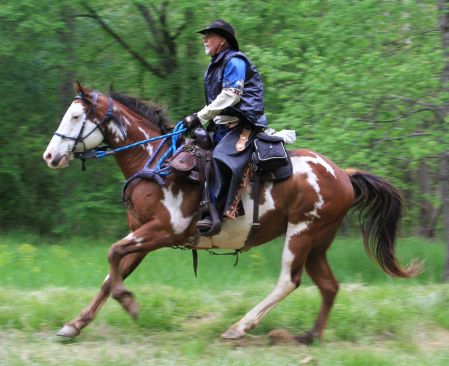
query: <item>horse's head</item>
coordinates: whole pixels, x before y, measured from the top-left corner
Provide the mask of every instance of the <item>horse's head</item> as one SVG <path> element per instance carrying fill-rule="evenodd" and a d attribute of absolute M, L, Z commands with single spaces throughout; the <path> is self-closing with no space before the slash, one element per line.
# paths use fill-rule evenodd
<path fill-rule="evenodd" d="M 100 100 L 99 93 L 83 88 L 79 82 L 75 82 L 75 89 L 77 94 L 74 100 L 64 115 L 57 130 L 44 153 L 43 158 L 49 167 L 55 169 L 65 168 L 69 165 L 69 161 L 74 158 L 75 153 L 91 150 L 99 146 L 104 140 L 105 136 L 104 127 L 98 119 L 97 115 L 104 115 L 103 107 L 99 105 Z"/>
<path fill-rule="evenodd" d="M 67 167 L 76 154 L 92 150 L 104 142 L 113 149 L 122 146 L 125 142 L 130 143 L 143 140 L 166 133 L 173 128 L 169 121 L 164 108 L 151 102 L 143 101 L 135 97 L 131 97 L 121 93 L 112 93 L 109 97 L 95 91 L 85 88 L 77 81 L 74 86 L 77 94 L 74 100 L 66 112 L 58 128 L 44 153 L 43 157 L 49 167 L 55 169 Z M 160 144 L 155 142 L 142 147 L 144 152 L 142 159 L 148 158 L 148 153 L 152 154 L 153 150 L 152 144 Z"/>

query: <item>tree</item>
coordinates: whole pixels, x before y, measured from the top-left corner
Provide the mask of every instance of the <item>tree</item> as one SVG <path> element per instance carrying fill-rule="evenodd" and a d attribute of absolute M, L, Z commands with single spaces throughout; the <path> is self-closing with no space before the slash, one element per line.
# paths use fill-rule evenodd
<path fill-rule="evenodd" d="M 442 193 L 443 215 L 444 231 L 446 243 L 446 257 L 444 273 L 444 278 L 445 282 L 449 282 L 449 152 L 447 149 L 447 140 L 444 146 L 445 150 L 440 154 L 440 177 L 442 184 L 441 195 Z M 445 0 L 438 0 L 438 6 L 440 13 L 440 27 L 442 47 L 445 60 L 445 66 L 443 69 L 441 77 L 443 92 L 449 92 L 449 1 Z M 442 108 L 445 118 L 448 118 L 449 112 L 449 102 L 445 101 Z"/>
<path fill-rule="evenodd" d="M 294 2 L 283 0 L 272 2 L 229 0 L 225 2 L 199 0 L 180 2 L 164 0 L 146 1 L 92 0 L 87 3 L 78 0 L 61 2 L 19 0 L 0 6 L 1 31 L 0 36 L 0 106 L 2 113 L 0 136 L 0 204 L 10 209 L 0 211 L 1 227 L 8 229 L 20 226 L 15 218 L 20 217 L 24 227 L 48 233 L 61 232 L 87 233 L 96 231 L 92 223 L 114 228 L 111 236 L 125 230 L 119 193 L 122 179 L 112 161 L 90 162 L 86 174 L 75 168 L 60 172 L 49 171 L 41 161 L 41 154 L 60 117 L 72 100 L 71 79 L 78 79 L 105 93 L 113 81 L 116 89 L 167 104 L 173 121 L 203 107 L 202 75 L 209 60 L 203 53 L 200 36 L 194 33 L 214 18 L 224 18 L 235 26 L 241 47 L 259 69 L 265 84 L 267 113 L 272 127 L 295 129 L 299 137 L 295 147 L 308 147 L 326 155 L 343 167 L 358 167 L 386 177 L 403 189 L 410 203 L 404 233 L 413 232 L 422 221 L 421 233 L 432 232 L 441 235 L 444 196 L 439 196 L 445 159 L 447 113 L 444 109 L 448 93 L 441 89 L 442 76 L 439 71 L 445 67 L 439 30 L 435 23 L 437 14 L 434 1 L 321 1 Z M 102 215 L 106 220 L 91 220 Z"/>

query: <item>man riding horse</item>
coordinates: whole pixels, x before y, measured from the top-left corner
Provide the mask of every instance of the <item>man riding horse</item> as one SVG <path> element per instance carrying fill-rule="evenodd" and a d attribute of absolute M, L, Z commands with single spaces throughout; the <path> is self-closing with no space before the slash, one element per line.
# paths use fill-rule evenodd
<path fill-rule="evenodd" d="M 250 156 L 250 148 L 257 132 L 267 127 L 267 119 L 264 113 L 264 97 L 263 84 L 258 72 L 247 56 L 240 52 L 234 29 L 230 24 L 222 20 L 215 20 L 206 28 L 197 32 L 204 35 L 203 40 L 206 54 L 212 57 L 204 78 L 204 85 L 206 101 L 206 106 L 199 111 L 183 119 L 184 126 L 189 130 L 214 120 L 207 128 L 214 131 L 214 149 L 212 159 L 210 190 L 211 198 L 218 212 L 219 221 L 223 218 L 233 218 L 234 214 L 229 212 L 238 189 L 242 181 L 243 173 Z M 209 236 L 213 222 L 210 212 L 197 222 L 197 228 L 200 234 Z"/>
<path fill-rule="evenodd" d="M 195 115 L 186 118 L 183 123 L 190 129 L 213 118 L 216 130 L 215 139 L 220 140 L 213 153 L 213 168 L 217 177 L 211 187 L 221 214 L 226 214 L 243 170 L 254 144 L 251 161 L 257 168 L 253 184 L 247 186 L 241 197 L 242 204 L 247 214 L 223 223 L 221 232 L 211 238 L 195 238 L 201 190 L 199 185 L 175 174 L 164 175 L 166 157 L 178 151 L 175 136 L 179 131 L 180 123 L 168 134 L 169 123 L 161 108 L 119 93 L 108 96 L 75 83 L 76 96 L 64 115 L 43 156 L 49 168 L 64 169 L 76 155 L 100 157 L 114 155 L 128 185 L 124 193 L 127 204 L 129 233 L 112 245 L 108 255 L 109 271 L 99 291 L 90 304 L 59 330 L 58 336 L 75 337 L 93 320 L 109 296 L 117 300 L 133 318 L 138 318 L 139 308 L 134 296 L 124 285 L 124 281 L 138 266 L 148 253 L 164 248 L 179 246 L 191 247 L 194 242 L 196 249 L 233 249 L 242 251 L 271 241 L 281 235 L 285 235 L 279 279 L 273 291 L 222 335 L 225 339 L 238 339 L 257 326 L 263 317 L 283 299 L 300 286 L 303 272 L 307 272 L 320 291 L 323 300 L 311 330 L 294 338 L 300 343 L 307 344 L 321 338 L 339 287 L 327 260 L 326 253 L 349 210 L 355 208 L 360 210 L 359 218 L 366 251 L 388 275 L 407 278 L 415 276 L 422 270 L 419 262 L 412 262 L 406 269 L 401 266 L 395 254 L 396 237 L 403 201 L 400 191 L 383 178 L 357 170 L 343 170 L 330 160 L 316 152 L 306 149 L 291 150 L 288 155 L 282 148 L 277 155 L 273 153 L 282 143 L 265 133 L 257 133 L 267 125 L 263 112 L 263 90 L 259 75 L 247 58 L 239 52 L 233 28 L 223 21 L 216 21 L 204 30 L 206 50 L 213 58 L 206 74 L 206 90 L 207 106 Z M 287 174 L 272 174 L 273 179 L 264 181 L 261 172 L 274 173 L 273 167 L 285 163 L 284 156 L 289 162 Z M 203 147 L 197 138 L 199 148 L 190 150 L 210 158 L 211 152 Z M 199 225 L 210 233 L 206 219 Z M 99 149 L 103 143 L 109 146 L 108 150 Z"/>

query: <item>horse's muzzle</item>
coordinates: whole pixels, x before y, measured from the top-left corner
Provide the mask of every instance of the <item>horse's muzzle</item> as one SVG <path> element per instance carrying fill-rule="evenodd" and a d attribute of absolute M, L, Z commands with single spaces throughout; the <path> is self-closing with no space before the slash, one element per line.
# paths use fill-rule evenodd
<path fill-rule="evenodd" d="M 43 158 L 47 163 L 48 168 L 56 169 L 60 169 L 68 167 L 69 163 L 69 159 L 68 159 L 67 155 L 63 155 L 57 154 L 59 155 L 54 156 L 49 152 L 45 152 Z"/>

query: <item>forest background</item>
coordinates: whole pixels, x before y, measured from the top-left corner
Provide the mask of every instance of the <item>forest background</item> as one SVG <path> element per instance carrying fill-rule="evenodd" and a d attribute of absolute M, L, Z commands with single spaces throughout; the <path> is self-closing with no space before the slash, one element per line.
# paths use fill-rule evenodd
<path fill-rule="evenodd" d="M 294 129 L 299 137 L 294 147 L 310 148 L 324 154 L 342 167 L 356 167 L 385 177 L 402 190 L 407 202 L 402 234 L 445 240 L 449 244 L 449 166 L 448 127 L 449 95 L 448 91 L 449 69 L 448 55 L 449 29 L 447 1 L 414 0 L 388 1 L 371 0 L 245 1 L 178 1 L 94 0 L 88 1 L 0 0 L 0 198 L 0 233 L 27 231 L 50 237 L 63 237 L 68 235 L 121 237 L 127 231 L 125 214 L 120 195 L 122 177 L 112 159 L 90 162 L 85 173 L 73 161 L 71 169 L 56 171 L 48 169 L 42 159 L 42 153 L 74 95 L 72 83 L 75 79 L 107 94 L 111 82 L 115 89 L 166 105 L 171 119 L 176 121 L 204 106 L 202 75 L 210 59 L 204 54 L 201 36 L 195 33 L 215 18 L 224 18 L 235 26 L 241 48 L 257 66 L 265 83 L 266 111 L 272 127 Z M 449 280 L 449 256 L 444 277 Z"/>

